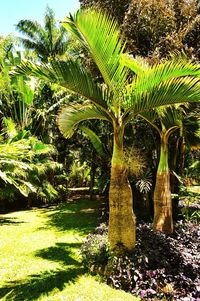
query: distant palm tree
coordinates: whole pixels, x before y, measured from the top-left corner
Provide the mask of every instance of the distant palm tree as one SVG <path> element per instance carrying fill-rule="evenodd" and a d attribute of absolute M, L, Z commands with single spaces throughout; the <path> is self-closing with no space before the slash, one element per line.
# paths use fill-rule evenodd
<path fill-rule="evenodd" d="M 172 205 L 171 192 L 170 181 L 169 158 L 169 139 L 171 134 L 182 126 L 182 110 L 177 108 L 171 107 L 163 108 L 163 107 L 155 110 L 151 112 L 144 112 L 141 116 L 151 125 L 156 129 L 160 137 L 160 150 L 159 163 L 156 176 L 156 181 L 154 193 L 154 219 L 153 224 L 154 230 L 159 231 L 166 233 L 173 233 Z"/>
<path fill-rule="evenodd" d="M 44 28 L 36 21 L 26 20 L 22 20 L 16 25 L 16 29 L 26 36 L 26 38 L 24 37 L 18 38 L 22 43 L 26 49 L 33 50 L 42 62 L 46 62 L 50 59 L 55 59 L 55 57 L 63 55 L 66 51 L 68 46 L 67 39 L 67 34 L 65 28 L 60 26 L 57 26 L 53 10 L 47 7 L 44 19 Z"/>
<path fill-rule="evenodd" d="M 178 149 L 176 149 L 178 145 L 188 137 L 186 133 L 191 127 L 191 123 L 186 122 L 192 117 L 189 114 L 187 115 L 182 107 L 176 107 L 178 108 L 172 106 L 168 107 L 161 107 L 149 112 L 145 112 L 140 115 L 151 125 L 156 129 L 160 137 L 160 151 L 159 162 L 156 177 L 156 181 L 154 193 L 154 219 L 153 224 L 154 230 L 163 232 L 167 234 L 172 233 L 173 231 L 172 205 L 171 190 L 171 186 L 170 182 L 171 174 L 169 166 L 169 138 L 173 132 L 179 129 L 179 134 L 177 138 L 176 146 L 174 149 L 173 159 L 174 167 L 175 168 L 177 153 Z M 194 115 L 192 121 L 193 121 L 192 126 L 193 132 L 189 134 L 193 143 L 199 143 L 199 137 L 198 133 L 199 129 L 199 124 L 197 116 Z M 180 176 L 180 169 L 178 173 Z"/>
<path fill-rule="evenodd" d="M 132 193 L 127 174 L 127 165 L 124 157 L 123 140 L 125 126 L 138 114 L 144 111 L 150 110 L 161 105 L 172 104 L 185 101 L 200 101 L 200 90 L 199 79 L 194 77 L 200 74 L 199 66 L 192 63 L 179 60 L 172 60 L 153 66 L 145 66 L 143 61 L 140 62 L 136 59 L 132 59 L 124 54 L 125 45 L 122 40 L 116 22 L 106 14 L 92 10 L 90 11 L 80 11 L 73 17 L 67 18 L 64 25 L 87 50 L 100 70 L 104 82 L 99 85 L 78 61 L 71 60 L 63 61 L 51 61 L 45 65 L 33 64 L 26 61 L 15 69 L 15 73 L 31 75 L 53 82 L 87 99 L 86 104 L 68 106 L 61 111 L 58 121 L 61 132 L 69 138 L 81 121 L 92 119 L 100 119 L 110 122 L 113 127 L 113 154 L 111 164 L 111 176 L 109 196 L 109 242 L 112 249 L 122 246 L 130 250 L 134 248 L 136 240 L 136 223 L 132 205 Z M 130 78 L 130 70 L 134 71 L 134 76 Z"/>

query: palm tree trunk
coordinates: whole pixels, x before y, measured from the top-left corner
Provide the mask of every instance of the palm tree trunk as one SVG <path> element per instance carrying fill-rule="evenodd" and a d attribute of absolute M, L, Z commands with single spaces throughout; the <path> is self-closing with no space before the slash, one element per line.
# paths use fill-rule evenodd
<path fill-rule="evenodd" d="M 170 174 L 168 164 L 168 135 L 161 135 L 161 141 L 160 160 L 157 172 L 156 179 L 156 183 L 154 193 L 154 217 L 153 226 L 154 230 L 163 232 L 167 234 L 172 233 L 173 231 L 172 207 L 171 195 L 170 180 Z"/>
<path fill-rule="evenodd" d="M 136 221 L 135 216 L 133 212 L 132 195 L 132 191 L 128 180 L 127 173 L 127 169 L 126 164 L 124 160 L 123 143 L 123 129 L 119 129 L 118 131 L 115 131 L 114 139 L 113 154 L 111 166 L 111 178 L 109 194 L 109 220 L 108 237 L 111 249 L 119 251 L 122 249 L 132 250 L 135 246 L 136 238 Z"/>

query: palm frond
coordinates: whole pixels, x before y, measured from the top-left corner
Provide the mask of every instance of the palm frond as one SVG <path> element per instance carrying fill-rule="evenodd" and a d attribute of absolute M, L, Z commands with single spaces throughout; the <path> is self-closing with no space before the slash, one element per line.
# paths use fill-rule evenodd
<path fill-rule="evenodd" d="M 24 62 L 18 66 L 13 69 L 12 74 L 21 74 L 32 75 L 44 80 L 52 82 L 64 87 L 70 91 L 78 94 L 88 99 L 97 105 L 105 109 L 107 109 L 106 101 L 108 97 L 105 90 L 94 82 L 90 74 L 87 73 L 84 69 L 79 63 L 72 60 L 65 61 L 67 62 L 61 61 L 53 61 L 47 65 L 39 65 L 33 64 L 29 62 Z"/>
<path fill-rule="evenodd" d="M 151 91 L 151 90 L 164 82 L 169 81 L 173 79 L 191 76 L 192 77 L 200 77 L 200 65 L 194 64 L 193 62 L 183 59 L 182 59 L 178 56 L 176 59 L 174 58 L 170 60 L 166 60 L 165 62 L 151 66 L 150 67 L 145 69 L 145 72 L 142 73 L 142 76 L 138 76 L 136 80 L 134 82 L 133 80 L 132 90 L 130 90 L 130 94 L 133 91 L 137 90 L 138 92 L 147 91 Z M 131 61 L 135 61 L 131 59 L 130 64 L 130 68 L 131 66 Z"/>
<path fill-rule="evenodd" d="M 94 106 L 88 105 L 85 106 L 81 105 L 78 105 L 74 106 L 68 106 L 62 109 L 58 117 L 58 125 L 60 130 L 63 134 L 64 136 L 68 138 L 72 135 L 79 123 L 85 120 L 96 119 L 104 120 L 112 122 L 112 121 L 107 113 L 102 110 L 101 110 Z"/>
<path fill-rule="evenodd" d="M 165 129 L 169 129 L 176 126 L 181 127 L 182 125 L 183 116 L 183 112 L 182 108 L 176 108 L 172 106 L 168 106 L 166 107 L 161 107 L 157 108 L 157 111 L 159 119 L 161 122 L 161 123 Z"/>
<path fill-rule="evenodd" d="M 200 79 L 192 77 L 177 77 L 166 81 L 162 81 L 157 85 L 153 85 L 152 89 L 146 89 L 142 83 L 141 87 L 139 81 L 135 83 L 134 93 L 133 91 L 132 97 L 127 97 L 126 104 L 126 114 L 132 112 L 135 114 L 141 113 L 146 110 L 150 110 L 157 107 L 165 105 L 188 102 L 200 102 Z"/>
<path fill-rule="evenodd" d="M 49 52 L 47 52 L 46 48 L 45 48 L 43 43 L 38 43 L 37 41 L 33 41 L 25 38 L 19 38 L 19 40 L 23 45 L 25 49 L 34 50 L 37 54 L 39 58 L 43 61 L 43 60 L 45 61 L 47 60 L 43 58 L 49 56 Z"/>
<path fill-rule="evenodd" d="M 0 165 L 5 165 L 10 166 L 10 165 L 14 166 L 18 168 L 18 174 L 19 172 L 19 168 L 23 170 L 30 170 L 33 168 L 30 165 L 30 164 L 25 163 L 21 161 L 10 159 L 0 159 Z"/>
<path fill-rule="evenodd" d="M 82 132 L 84 132 L 87 137 L 88 137 L 96 151 L 102 158 L 108 158 L 108 154 L 106 152 L 102 142 L 99 137 L 94 131 L 89 128 L 85 126 L 81 126 L 78 128 L 80 128 Z"/>
<path fill-rule="evenodd" d="M 122 63 L 138 76 L 141 75 L 143 76 L 143 73 L 147 71 L 149 68 L 149 66 L 147 62 L 144 58 L 138 56 L 134 57 L 134 58 L 125 53 L 125 54 L 122 55 L 121 58 Z"/>
<path fill-rule="evenodd" d="M 20 20 L 16 26 L 17 31 L 18 30 L 29 38 L 32 38 L 30 39 L 35 40 L 36 35 L 37 37 L 41 35 L 42 28 L 40 24 L 38 22 L 29 20 Z"/>
<path fill-rule="evenodd" d="M 0 170 L 0 179 L 4 181 L 6 183 L 4 184 L 9 184 L 15 187 L 23 196 L 28 197 L 29 193 L 32 192 L 36 192 L 36 189 L 32 183 L 31 185 L 31 183 L 19 178 L 15 178 L 7 173 Z"/>
<path fill-rule="evenodd" d="M 63 25 L 85 46 L 92 56 L 94 61 L 98 67 L 103 77 L 105 82 L 114 93 L 119 93 L 124 85 L 125 81 L 127 77 L 127 71 L 124 66 L 121 62 L 121 56 L 124 50 L 125 44 L 120 37 L 120 33 L 117 24 L 115 20 L 110 18 L 107 14 L 93 10 L 84 11 L 80 10 L 73 17 L 67 18 Z"/>

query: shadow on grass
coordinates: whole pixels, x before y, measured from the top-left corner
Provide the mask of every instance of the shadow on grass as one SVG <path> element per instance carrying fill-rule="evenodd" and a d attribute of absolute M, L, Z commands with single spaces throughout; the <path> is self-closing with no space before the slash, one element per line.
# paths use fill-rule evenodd
<path fill-rule="evenodd" d="M 98 218 L 100 214 L 101 201 L 97 200 L 83 199 L 74 200 L 60 205 L 58 209 L 49 213 L 48 218 L 48 227 L 54 227 L 58 231 L 66 231 L 73 230 L 79 232 L 80 235 L 86 235 L 90 233 L 94 229 L 98 222 Z"/>
<path fill-rule="evenodd" d="M 27 278 L 20 281 L 9 281 L 4 287 L 0 288 L 0 299 L 5 298 L 2 300 L 24 301 L 37 300 L 42 296 L 47 296 L 53 289 L 63 290 L 65 286 L 68 282 L 74 282 L 78 276 L 82 275 L 84 271 L 80 263 L 72 257 L 72 249 L 80 249 L 82 243 L 76 242 L 78 243 L 56 243 L 56 245 L 37 251 L 35 256 L 40 257 L 47 260 L 61 263 L 63 269 L 42 272 L 42 273 L 36 275 L 32 275 Z M 99 209 L 101 205 L 100 201 L 92 200 L 74 200 L 67 203 L 63 204 L 56 208 L 52 208 L 48 213 L 48 217 L 47 226 L 45 225 L 44 229 L 51 227 L 58 231 L 66 231 L 75 230 L 81 235 L 86 235 L 94 229 L 98 222 Z M 39 214 L 46 214 L 48 210 L 42 209 Z"/>
<path fill-rule="evenodd" d="M 74 282 L 77 277 L 83 273 L 83 269 L 79 268 L 75 268 L 73 267 L 66 270 L 48 271 L 35 275 L 31 275 L 26 281 L 10 282 L 5 286 L 0 289 L 0 299 L 5 298 L 4 300 L 25 301 L 36 300 L 42 296 L 47 296 L 52 290 L 56 288 L 61 291 L 68 282 Z"/>
<path fill-rule="evenodd" d="M 4 217 L 0 217 L 0 226 L 5 225 L 12 225 L 16 224 L 16 225 L 24 223 L 24 222 L 16 220 L 18 219 L 16 218 L 10 218 Z"/>
<path fill-rule="evenodd" d="M 79 248 L 81 247 L 81 243 L 56 243 L 56 245 L 55 246 L 40 250 L 37 253 L 36 251 L 36 256 L 43 258 L 43 259 L 62 263 L 62 265 L 68 266 L 69 265 L 80 266 L 80 263 L 76 260 L 72 258 L 71 253 L 72 253 L 71 250 L 73 248 Z"/>
<path fill-rule="evenodd" d="M 84 271 L 80 263 L 73 258 L 71 250 L 73 248 L 80 248 L 81 243 L 58 243 L 53 247 L 48 248 L 38 251 L 35 255 L 44 259 L 61 263 L 63 268 L 58 270 L 46 271 L 42 273 L 36 275 L 32 275 L 26 279 L 17 282 L 13 281 L 8 282 L 4 287 L 0 288 L 0 299 L 17 301 L 21 300 L 25 301 L 32 300 L 36 300 L 42 296 L 47 296 L 52 290 L 57 289 L 61 291 L 68 282 L 74 282 L 76 278 L 84 273 Z"/>

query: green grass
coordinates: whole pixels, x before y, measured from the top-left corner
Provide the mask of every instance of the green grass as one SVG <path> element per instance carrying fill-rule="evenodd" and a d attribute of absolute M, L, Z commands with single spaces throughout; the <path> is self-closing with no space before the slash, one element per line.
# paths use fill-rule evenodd
<path fill-rule="evenodd" d="M 98 222 L 98 215 L 99 201 L 89 200 L 75 200 L 56 207 L 45 209 L 36 209 L 27 211 L 23 211 L 0 215 L 0 300 L 20 300 L 25 301 L 38 300 L 42 301 L 47 300 L 58 301 L 56 300 L 79 301 L 122 301 L 137 300 L 133 296 L 124 292 L 115 290 L 102 283 L 96 278 L 85 273 L 81 265 L 80 252 L 81 245 L 86 235 L 94 229 Z"/>

